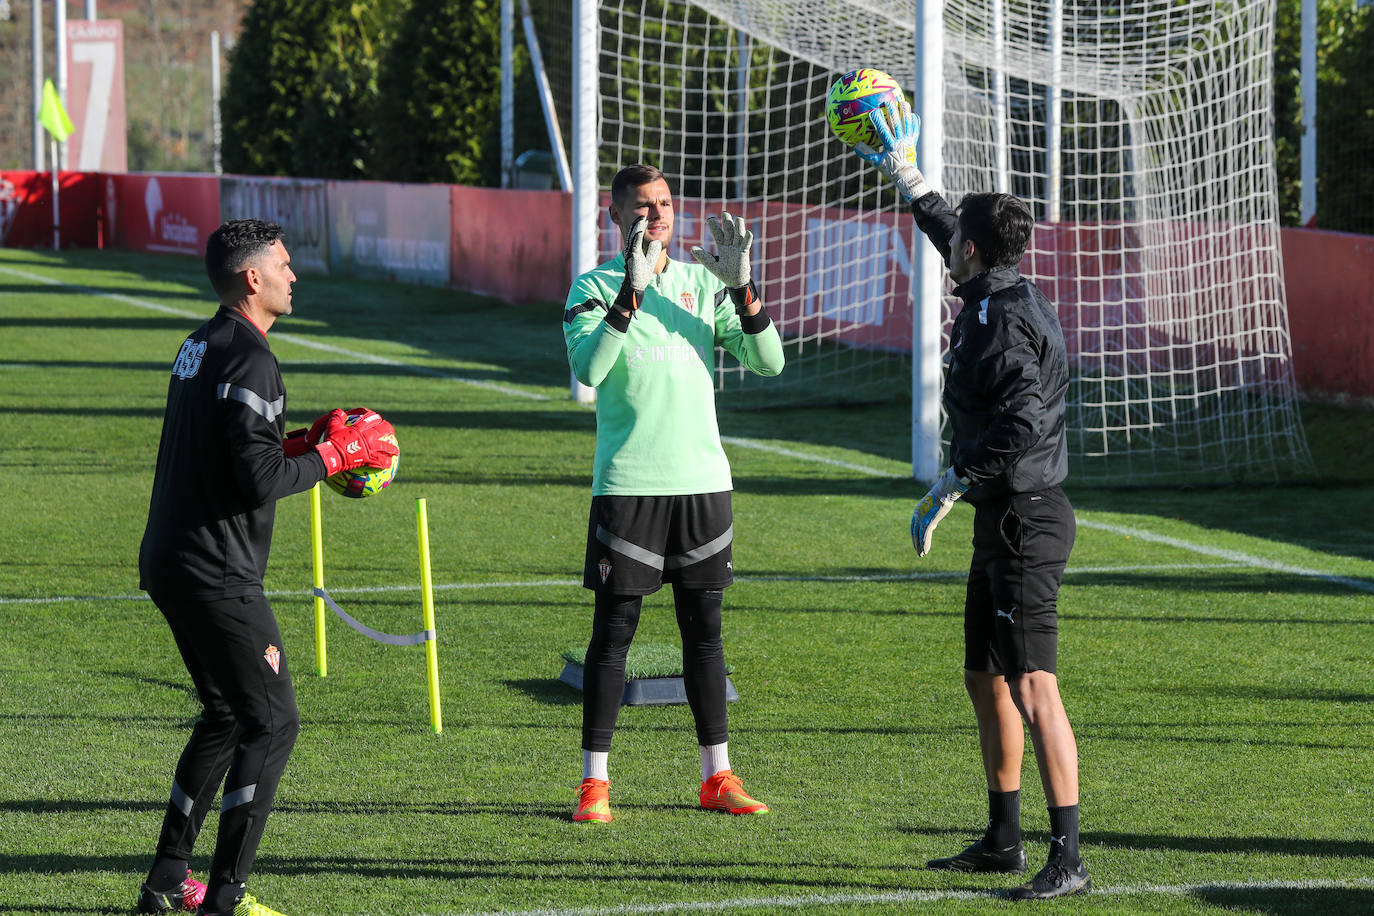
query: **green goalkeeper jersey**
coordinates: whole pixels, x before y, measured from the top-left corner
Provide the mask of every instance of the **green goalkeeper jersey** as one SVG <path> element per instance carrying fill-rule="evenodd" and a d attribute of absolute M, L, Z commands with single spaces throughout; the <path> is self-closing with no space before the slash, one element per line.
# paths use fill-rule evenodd
<path fill-rule="evenodd" d="M 702 265 L 671 260 L 644 291 L 639 309 L 623 332 L 611 323 L 624 324 L 619 313 L 605 320 L 625 278 L 624 253 L 579 276 L 571 287 L 564 316 L 565 339 L 572 372 L 582 384 L 597 388 L 597 438 L 593 474 L 593 495 L 683 495 L 732 490 L 731 472 L 720 441 L 715 411 L 714 384 L 714 347 L 722 346 L 746 368 L 762 376 L 776 376 L 785 366 L 781 338 L 765 312 L 742 320 L 721 282 Z"/>

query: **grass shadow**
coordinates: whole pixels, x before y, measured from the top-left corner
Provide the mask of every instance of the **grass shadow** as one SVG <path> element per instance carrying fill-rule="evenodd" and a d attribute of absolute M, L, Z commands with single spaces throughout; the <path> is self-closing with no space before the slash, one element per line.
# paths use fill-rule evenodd
<path fill-rule="evenodd" d="M 543 705 L 558 706 L 582 706 L 582 693 L 560 681 L 555 677 L 545 679 L 520 679 L 501 681 L 504 685 L 523 693 L 529 698 Z"/>
<path fill-rule="evenodd" d="M 1374 889 L 1346 888 L 1258 887 L 1254 888 L 1204 887 L 1190 891 L 1190 896 L 1198 900 L 1230 911 L 1237 910 L 1275 916 L 1367 916 L 1374 911 Z"/>

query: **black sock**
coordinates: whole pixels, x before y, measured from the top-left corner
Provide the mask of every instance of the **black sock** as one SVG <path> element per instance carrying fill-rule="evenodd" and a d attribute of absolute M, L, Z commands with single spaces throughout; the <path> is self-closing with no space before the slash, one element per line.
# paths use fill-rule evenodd
<path fill-rule="evenodd" d="M 1079 843 L 1079 805 L 1068 806 L 1048 808 L 1051 827 L 1050 860 L 1058 858 L 1068 863 L 1075 863 L 1080 860 Z"/>
<path fill-rule="evenodd" d="M 188 860 L 170 858 L 158 855 L 151 868 L 146 881 L 147 886 L 154 891 L 161 892 L 176 890 L 186 878 L 188 867 Z"/>
<path fill-rule="evenodd" d="M 1004 792 L 988 790 L 989 820 L 984 839 L 985 845 L 998 849 L 1005 849 L 1016 845 L 1020 840 L 1019 810 L 1020 806 L 1019 790 Z"/>
<path fill-rule="evenodd" d="M 232 882 L 225 884 L 218 884 L 212 881 L 209 886 L 202 907 L 207 913 L 220 914 L 227 916 L 232 913 L 236 904 L 244 894 L 245 886 L 244 882 Z"/>

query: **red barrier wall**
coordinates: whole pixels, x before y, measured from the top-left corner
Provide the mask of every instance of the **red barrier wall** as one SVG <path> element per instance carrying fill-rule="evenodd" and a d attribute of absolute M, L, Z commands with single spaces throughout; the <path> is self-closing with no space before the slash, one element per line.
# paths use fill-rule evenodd
<path fill-rule="evenodd" d="M 1374 237 L 1297 228 L 1281 230 L 1287 304 L 1297 385 L 1304 395 L 1374 402 Z M 733 207 L 758 224 L 755 231 L 782 265 L 766 282 L 777 320 L 789 333 L 802 334 L 833 326 L 844 327 L 849 341 L 896 350 L 910 345 L 910 309 L 901 306 L 909 294 L 903 252 L 910 244 L 911 222 L 880 217 L 844 229 L 843 244 L 886 247 L 889 265 L 862 290 L 848 288 L 843 302 L 832 302 L 813 290 L 807 278 L 845 269 L 843 256 L 819 262 L 812 255 L 824 245 L 844 254 L 827 235 L 843 211 L 803 214 L 799 208 L 777 205 Z M 517 303 L 563 300 L 571 280 L 571 195 L 555 191 L 505 190 L 449 186 L 449 285 Z M 117 247 L 202 255 L 205 239 L 221 220 L 219 178 L 211 175 L 64 173 L 60 175 L 63 247 Z M 0 172 L 0 244 L 16 247 L 48 247 L 52 237 L 50 174 L 27 171 Z M 682 199 L 673 256 L 685 259 L 690 245 L 706 241 L 704 215 L 712 209 L 702 202 Z M 1087 227 L 1105 255 L 1118 249 L 1106 227 Z M 603 245 L 616 239 L 602 202 L 599 215 Z M 1067 303 L 1073 292 L 1047 280 L 1050 296 Z M 1076 285 L 1100 282 L 1080 265 L 1072 274 Z M 1124 288 L 1106 299 L 1125 302 L 1131 298 Z M 1074 242 L 1077 250 L 1085 248 L 1081 224 Z M 1047 258 L 1059 250 L 1052 243 Z"/>
<path fill-rule="evenodd" d="M 571 235 L 572 195 L 564 192 L 450 186 L 450 285 L 518 304 L 550 300 L 562 303 L 571 284 Z"/>
<path fill-rule="evenodd" d="M 105 176 L 105 217 L 110 231 L 106 243 L 134 250 L 184 254 L 203 257 L 207 238 L 220 223 L 220 199 L 219 176 L 211 175 L 137 173 Z"/>
<path fill-rule="evenodd" d="M 51 172 L 7 171 L 0 173 L 0 244 L 12 247 L 51 247 L 53 239 Z M 101 247 L 99 206 L 100 176 L 95 173 L 59 172 L 60 242 L 63 247 Z"/>
<path fill-rule="evenodd" d="M 1364 400 L 1374 399 L 1374 237 L 1301 228 L 1282 229 L 1283 264 L 1294 362 L 1298 386 L 1304 394 Z"/>

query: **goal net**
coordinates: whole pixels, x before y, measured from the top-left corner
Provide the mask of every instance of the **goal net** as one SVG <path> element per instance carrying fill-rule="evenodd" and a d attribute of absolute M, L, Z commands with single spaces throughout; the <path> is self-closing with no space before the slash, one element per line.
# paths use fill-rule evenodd
<path fill-rule="evenodd" d="M 1117 485 L 1224 479 L 1276 479 L 1302 475 L 1311 468 L 1297 407 L 1283 290 L 1272 139 L 1271 94 L 1273 0 L 1143 0 L 1108 5 L 1076 0 L 948 0 L 943 4 L 940 187 L 952 204 L 973 191 L 1007 190 L 1030 203 L 1038 223 L 1021 269 L 1058 305 L 1070 357 L 1069 428 L 1072 473 L 1076 482 Z M 612 257 L 621 243 L 605 212 L 605 188 L 621 165 L 645 160 L 666 172 L 677 196 L 675 259 L 710 241 L 704 218 L 724 210 L 743 215 L 756 233 L 755 277 L 787 347 L 788 370 L 763 385 L 720 353 L 715 373 L 723 407 L 939 398 L 939 389 L 912 391 L 913 314 L 941 323 L 943 354 L 957 301 L 947 296 L 939 309 L 921 309 L 912 267 L 916 244 L 926 245 L 894 190 L 828 133 L 823 114 L 824 93 L 837 76 L 860 65 L 883 69 L 909 89 L 918 75 L 914 0 L 600 0 L 596 142 L 600 259 Z"/>

